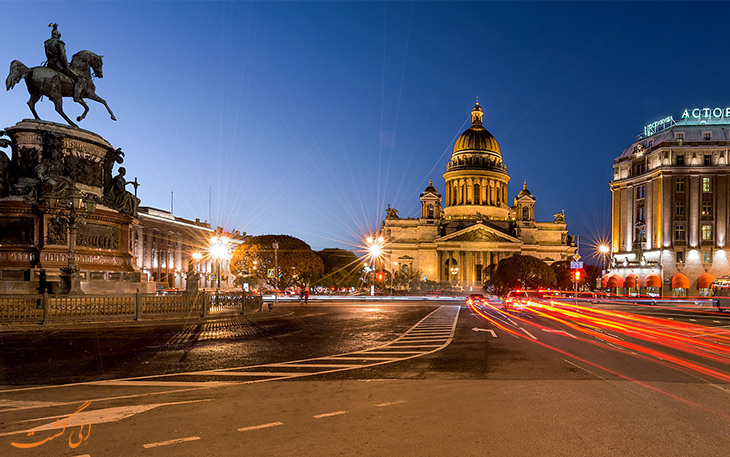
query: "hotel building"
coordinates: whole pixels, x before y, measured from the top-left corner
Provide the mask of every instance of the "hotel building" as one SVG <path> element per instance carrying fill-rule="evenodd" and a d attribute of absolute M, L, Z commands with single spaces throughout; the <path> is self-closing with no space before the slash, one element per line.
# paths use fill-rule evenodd
<path fill-rule="evenodd" d="M 614 176 L 610 184 L 612 195 L 612 257 L 609 272 L 602 280 L 604 287 L 621 288 L 628 291 L 677 295 L 710 295 L 712 281 L 730 273 L 728 258 L 728 228 L 730 221 L 730 108 L 697 108 L 685 110 L 677 122 L 671 116 L 646 126 L 643 133 L 613 161 Z"/>

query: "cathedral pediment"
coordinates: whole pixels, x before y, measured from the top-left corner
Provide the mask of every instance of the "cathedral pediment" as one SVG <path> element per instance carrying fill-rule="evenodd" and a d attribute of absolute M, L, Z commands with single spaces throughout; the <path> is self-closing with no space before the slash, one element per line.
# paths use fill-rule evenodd
<path fill-rule="evenodd" d="M 480 224 L 475 224 L 474 226 L 468 227 L 456 232 L 437 239 L 436 241 L 465 242 L 482 242 L 505 243 L 517 243 L 522 244 L 522 241 L 511 236 Z"/>

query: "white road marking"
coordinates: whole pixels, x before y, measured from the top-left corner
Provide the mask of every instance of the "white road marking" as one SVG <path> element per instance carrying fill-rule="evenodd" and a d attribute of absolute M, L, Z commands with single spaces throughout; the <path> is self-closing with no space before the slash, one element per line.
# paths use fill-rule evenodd
<path fill-rule="evenodd" d="M 49 407 L 60 406 L 67 404 L 62 402 L 53 402 L 31 401 L 15 401 L 4 399 L 0 399 L 0 408 L 8 410 L 15 410 L 32 409 Z"/>
<path fill-rule="evenodd" d="M 543 328 L 542 331 L 555 334 L 559 334 L 571 337 L 572 338 L 576 339 L 577 337 L 568 332 L 561 330 L 556 330 Z"/>
<path fill-rule="evenodd" d="M 191 390 L 240 384 L 264 382 L 302 376 L 309 376 L 368 367 L 406 360 L 434 353 L 448 346 L 452 342 L 461 307 L 444 304 L 420 320 L 399 338 L 371 349 L 420 349 L 419 351 L 392 358 L 378 357 L 376 352 L 369 356 L 362 351 L 347 353 L 326 357 L 295 360 L 286 363 L 254 365 L 234 367 L 210 371 L 210 370 L 171 373 L 96 381 L 33 387 L 16 389 L 0 390 L 1 393 L 85 385 L 114 386 L 142 386 L 149 387 L 172 386 L 194 386 Z M 245 369 L 252 373 L 256 370 L 263 370 L 275 366 L 302 366 L 310 362 L 321 364 L 329 360 L 337 361 L 360 360 L 366 363 L 358 364 L 326 364 L 325 370 L 302 373 L 287 373 L 287 377 L 266 375 L 265 370 L 261 379 L 246 379 L 241 375 L 241 381 L 217 382 L 175 381 L 170 378 L 188 376 L 205 375 L 223 376 L 229 371 Z M 427 338 L 415 335 L 403 340 L 413 331 L 441 330 L 450 329 L 449 336 Z M 152 392 L 143 395 L 154 395 L 160 392 Z M 365 355 L 355 357 L 359 353 L 364 353 Z"/>
<path fill-rule="evenodd" d="M 198 440 L 202 439 L 198 436 L 190 436 L 192 437 L 181 438 L 160 442 L 144 444 L 143 447 L 147 449 L 150 448 L 167 445 Z"/>
<path fill-rule="evenodd" d="M 697 322 L 697 320 L 695 319 L 690 318 L 689 321 L 693 322 Z"/>
<path fill-rule="evenodd" d="M 521 327 L 519 327 L 520 329 L 521 330 L 530 337 L 535 340 L 537 340 L 537 337 L 536 337 L 529 332 L 525 329 Z"/>
<path fill-rule="evenodd" d="M 204 399 L 200 400 L 195 400 L 178 402 L 162 403 L 106 408 L 95 410 L 67 414 L 36 419 L 37 420 L 46 420 L 57 419 L 67 417 L 68 419 L 62 422 L 66 427 L 70 427 L 106 423 L 119 421 L 128 417 L 138 414 L 163 406 L 168 406 L 201 402 L 206 401 L 211 401 L 211 399 Z M 46 430 L 51 430 L 59 428 L 58 420 L 53 420 L 52 422 L 29 429 L 0 433 L 0 436 L 7 436 L 17 434 L 34 432 Z"/>
<path fill-rule="evenodd" d="M 107 385 L 124 386 L 143 386 L 141 387 L 162 386 L 176 387 L 187 386 L 212 387 L 228 386 L 236 384 L 238 383 L 232 382 L 206 381 L 205 382 L 167 381 L 162 381 L 128 380 L 121 379 L 115 380 L 98 381 L 86 383 L 88 385 Z M 164 376 L 170 376 L 190 374 L 192 373 L 171 373 Z M 200 374 L 200 371 L 193 374 Z"/>
<path fill-rule="evenodd" d="M 721 323 L 721 321 L 715 320 L 711 321 L 714 323 Z"/>
<path fill-rule="evenodd" d="M 270 423 L 252 426 L 247 427 L 239 428 L 237 430 L 242 432 L 247 431 L 259 430 L 261 429 L 273 427 L 283 425 L 283 422 L 274 422 Z"/>
<path fill-rule="evenodd" d="M 472 330 L 476 332 L 487 332 L 491 334 L 493 336 L 491 337 L 497 338 L 497 336 L 495 332 L 491 329 L 484 329 L 476 327 L 472 328 Z"/>
<path fill-rule="evenodd" d="M 400 404 L 405 403 L 405 401 L 403 400 L 399 400 L 397 401 L 381 403 L 374 405 L 377 407 L 385 407 Z"/>
<path fill-rule="evenodd" d="M 312 416 L 315 418 L 323 418 L 340 415 L 348 413 L 348 411 L 336 411 L 335 412 L 325 413 Z"/>

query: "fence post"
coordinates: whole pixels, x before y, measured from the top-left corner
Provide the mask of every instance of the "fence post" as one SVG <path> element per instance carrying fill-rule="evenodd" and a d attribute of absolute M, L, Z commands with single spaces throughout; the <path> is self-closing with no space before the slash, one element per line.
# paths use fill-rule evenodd
<path fill-rule="evenodd" d="M 44 292 L 41 299 L 42 300 L 43 316 L 43 320 L 42 325 L 46 325 L 50 323 L 50 301 L 48 298 L 48 293 Z"/>
<path fill-rule="evenodd" d="M 135 320 L 140 320 L 142 315 L 142 302 L 140 297 L 139 290 L 138 289 L 135 293 Z"/>
<path fill-rule="evenodd" d="M 241 297 L 241 314 L 245 314 L 245 309 L 247 300 L 247 296 L 246 292 L 242 292 Z"/>
<path fill-rule="evenodd" d="M 208 315 L 208 296 L 207 292 L 203 292 L 202 303 L 202 317 L 207 319 Z"/>

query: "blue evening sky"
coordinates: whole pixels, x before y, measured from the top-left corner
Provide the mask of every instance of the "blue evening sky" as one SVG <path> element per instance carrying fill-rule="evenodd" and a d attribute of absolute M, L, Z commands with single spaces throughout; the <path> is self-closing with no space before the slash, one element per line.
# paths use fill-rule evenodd
<path fill-rule="evenodd" d="M 537 219 L 552 220 L 552 214 L 565 209 L 570 233 L 581 235 L 583 256 L 590 241 L 609 234 L 612 162 L 647 124 L 670 115 L 678 118 L 685 107 L 728 107 L 728 22 L 730 3 L 636 2 L 240 2 L 52 2 L 2 1 L 3 24 L 0 30 L 0 63 L 6 70 L 14 58 L 32 67 L 44 61 L 43 41 L 50 36 L 49 22 L 58 22 L 69 58 L 83 48 L 104 55 L 104 78 L 96 81 L 98 95 L 105 97 L 119 121 L 111 121 L 102 106 L 90 101 L 91 111 L 80 127 L 97 132 L 124 152 L 128 179 L 139 178 L 142 205 L 169 210 L 174 191 L 174 214 L 253 234 L 290 234 L 319 249 L 335 246 L 353 250 L 367 232 L 379 229 L 388 203 L 404 217 L 418 217 L 419 195 L 431 179 L 443 195 L 443 173 L 456 137 L 469 126 L 469 114 L 477 96 L 485 112 L 485 126 L 498 140 L 510 176 L 509 203 L 522 187 L 523 178 L 537 199 Z M 24 82 L 0 96 L 0 129 L 30 116 Z M 37 106 L 42 119 L 63 122 L 46 99 Z M 66 98 L 64 106 L 69 117 L 80 115 L 81 107 Z"/>

